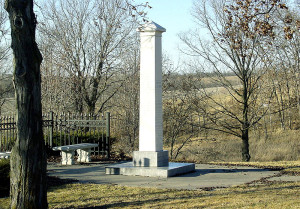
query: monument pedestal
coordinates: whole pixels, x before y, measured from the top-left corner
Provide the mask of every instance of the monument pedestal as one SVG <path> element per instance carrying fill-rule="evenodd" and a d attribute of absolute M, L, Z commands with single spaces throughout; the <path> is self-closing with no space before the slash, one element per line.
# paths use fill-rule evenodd
<path fill-rule="evenodd" d="M 133 165 L 137 167 L 164 167 L 168 166 L 168 151 L 134 151 L 133 154 Z"/>
<path fill-rule="evenodd" d="M 168 151 L 133 151 L 133 161 L 109 166 L 105 167 L 105 173 L 109 175 L 122 175 L 137 176 L 158 177 L 165 178 L 187 173 L 191 172 L 195 170 L 195 163 L 173 163 L 168 161 Z"/>
<path fill-rule="evenodd" d="M 195 163 L 173 163 L 168 161 L 168 151 L 133 151 L 133 161 L 109 166 L 105 167 L 105 173 L 109 175 L 122 175 L 137 176 L 158 177 L 165 178 L 187 173 L 191 172 L 195 170 Z"/>
<path fill-rule="evenodd" d="M 115 165 L 107 166 L 105 169 L 105 173 L 111 175 L 119 175 L 138 176 L 157 177 L 166 178 L 183 174 L 195 171 L 195 164 L 193 163 L 171 163 L 173 162 L 168 163 L 168 166 L 158 167 L 141 167 L 135 166 L 134 167 L 133 162 L 126 162 L 128 163 L 123 163 Z"/>

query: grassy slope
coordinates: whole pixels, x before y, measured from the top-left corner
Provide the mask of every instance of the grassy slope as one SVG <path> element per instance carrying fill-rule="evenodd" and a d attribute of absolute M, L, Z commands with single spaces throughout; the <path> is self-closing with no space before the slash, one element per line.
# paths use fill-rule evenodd
<path fill-rule="evenodd" d="M 181 153 L 178 157 L 179 161 L 208 162 L 214 161 L 225 162 L 237 162 L 241 161 L 241 140 L 232 136 L 213 132 L 209 132 L 207 139 L 201 135 L 194 139 L 183 148 Z M 283 131 L 277 131 L 269 134 L 269 138 L 266 139 L 262 132 L 260 136 L 259 135 L 251 132 L 250 139 L 250 147 L 251 161 L 259 161 L 263 162 L 274 161 L 295 161 L 300 160 L 300 142 L 299 140 L 300 130 L 287 130 Z M 168 150 L 168 147 L 164 148 Z"/>

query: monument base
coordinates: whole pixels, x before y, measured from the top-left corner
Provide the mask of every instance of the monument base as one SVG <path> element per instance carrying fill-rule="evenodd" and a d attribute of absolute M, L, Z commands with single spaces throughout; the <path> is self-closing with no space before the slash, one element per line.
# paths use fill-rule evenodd
<path fill-rule="evenodd" d="M 168 151 L 164 150 L 165 151 L 134 151 L 133 154 L 133 165 L 137 167 L 159 167 L 168 166 L 168 161 L 169 163 L 168 156 Z"/>
<path fill-rule="evenodd" d="M 171 163 L 173 162 L 168 163 L 168 166 L 162 167 L 140 167 L 134 166 L 133 162 L 127 162 L 129 163 L 125 163 L 108 166 L 105 169 L 105 173 L 111 175 L 120 175 L 139 176 L 156 177 L 160 177 L 165 178 L 174 176 L 187 173 L 192 172 L 195 170 L 195 164 L 193 163 Z"/>

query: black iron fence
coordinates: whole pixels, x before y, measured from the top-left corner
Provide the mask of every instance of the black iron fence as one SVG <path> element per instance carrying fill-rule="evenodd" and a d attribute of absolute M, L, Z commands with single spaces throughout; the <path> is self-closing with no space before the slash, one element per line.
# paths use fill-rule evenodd
<path fill-rule="evenodd" d="M 105 115 L 96 115 L 72 114 L 68 113 L 56 114 L 52 112 L 48 112 L 50 113 L 43 115 L 43 129 L 45 144 L 50 148 L 57 146 L 74 144 L 83 143 L 98 143 L 98 147 L 96 147 L 93 151 L 95 155 L 103 155 L 110 156 L 110 113 L 106 113 Z M 16 139 L 16 122 L 14 116 L 2 116 L 0 119 L 0 151 L 10 151 Z"/>

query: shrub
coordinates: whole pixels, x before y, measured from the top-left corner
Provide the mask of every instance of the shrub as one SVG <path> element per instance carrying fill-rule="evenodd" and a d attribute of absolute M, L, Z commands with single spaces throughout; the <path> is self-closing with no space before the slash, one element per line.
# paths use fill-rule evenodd
<path fill-rule="evenodd" d="M 9 196 L 10 184 L 10 160 L 8 159 L 0 159 L 0 198 Z"/>
<path fill-rule="evenodd" d="M 53 144 L 56 146 L 60 146 L 65 143 L 64 142 L 64 141 L 74 143 L 99 143 L 97 142 L 101 141 L 102 135 L 105 139 L 105 133 L 104 133 L 97 131 L 89 131 L 85 132 L 76 130 L 78 131 L 70 131 L 69 133 L 63 132 L 54 132 L 53 135 Z M 45 138 L 49 137 L 45 135 Z"/>

